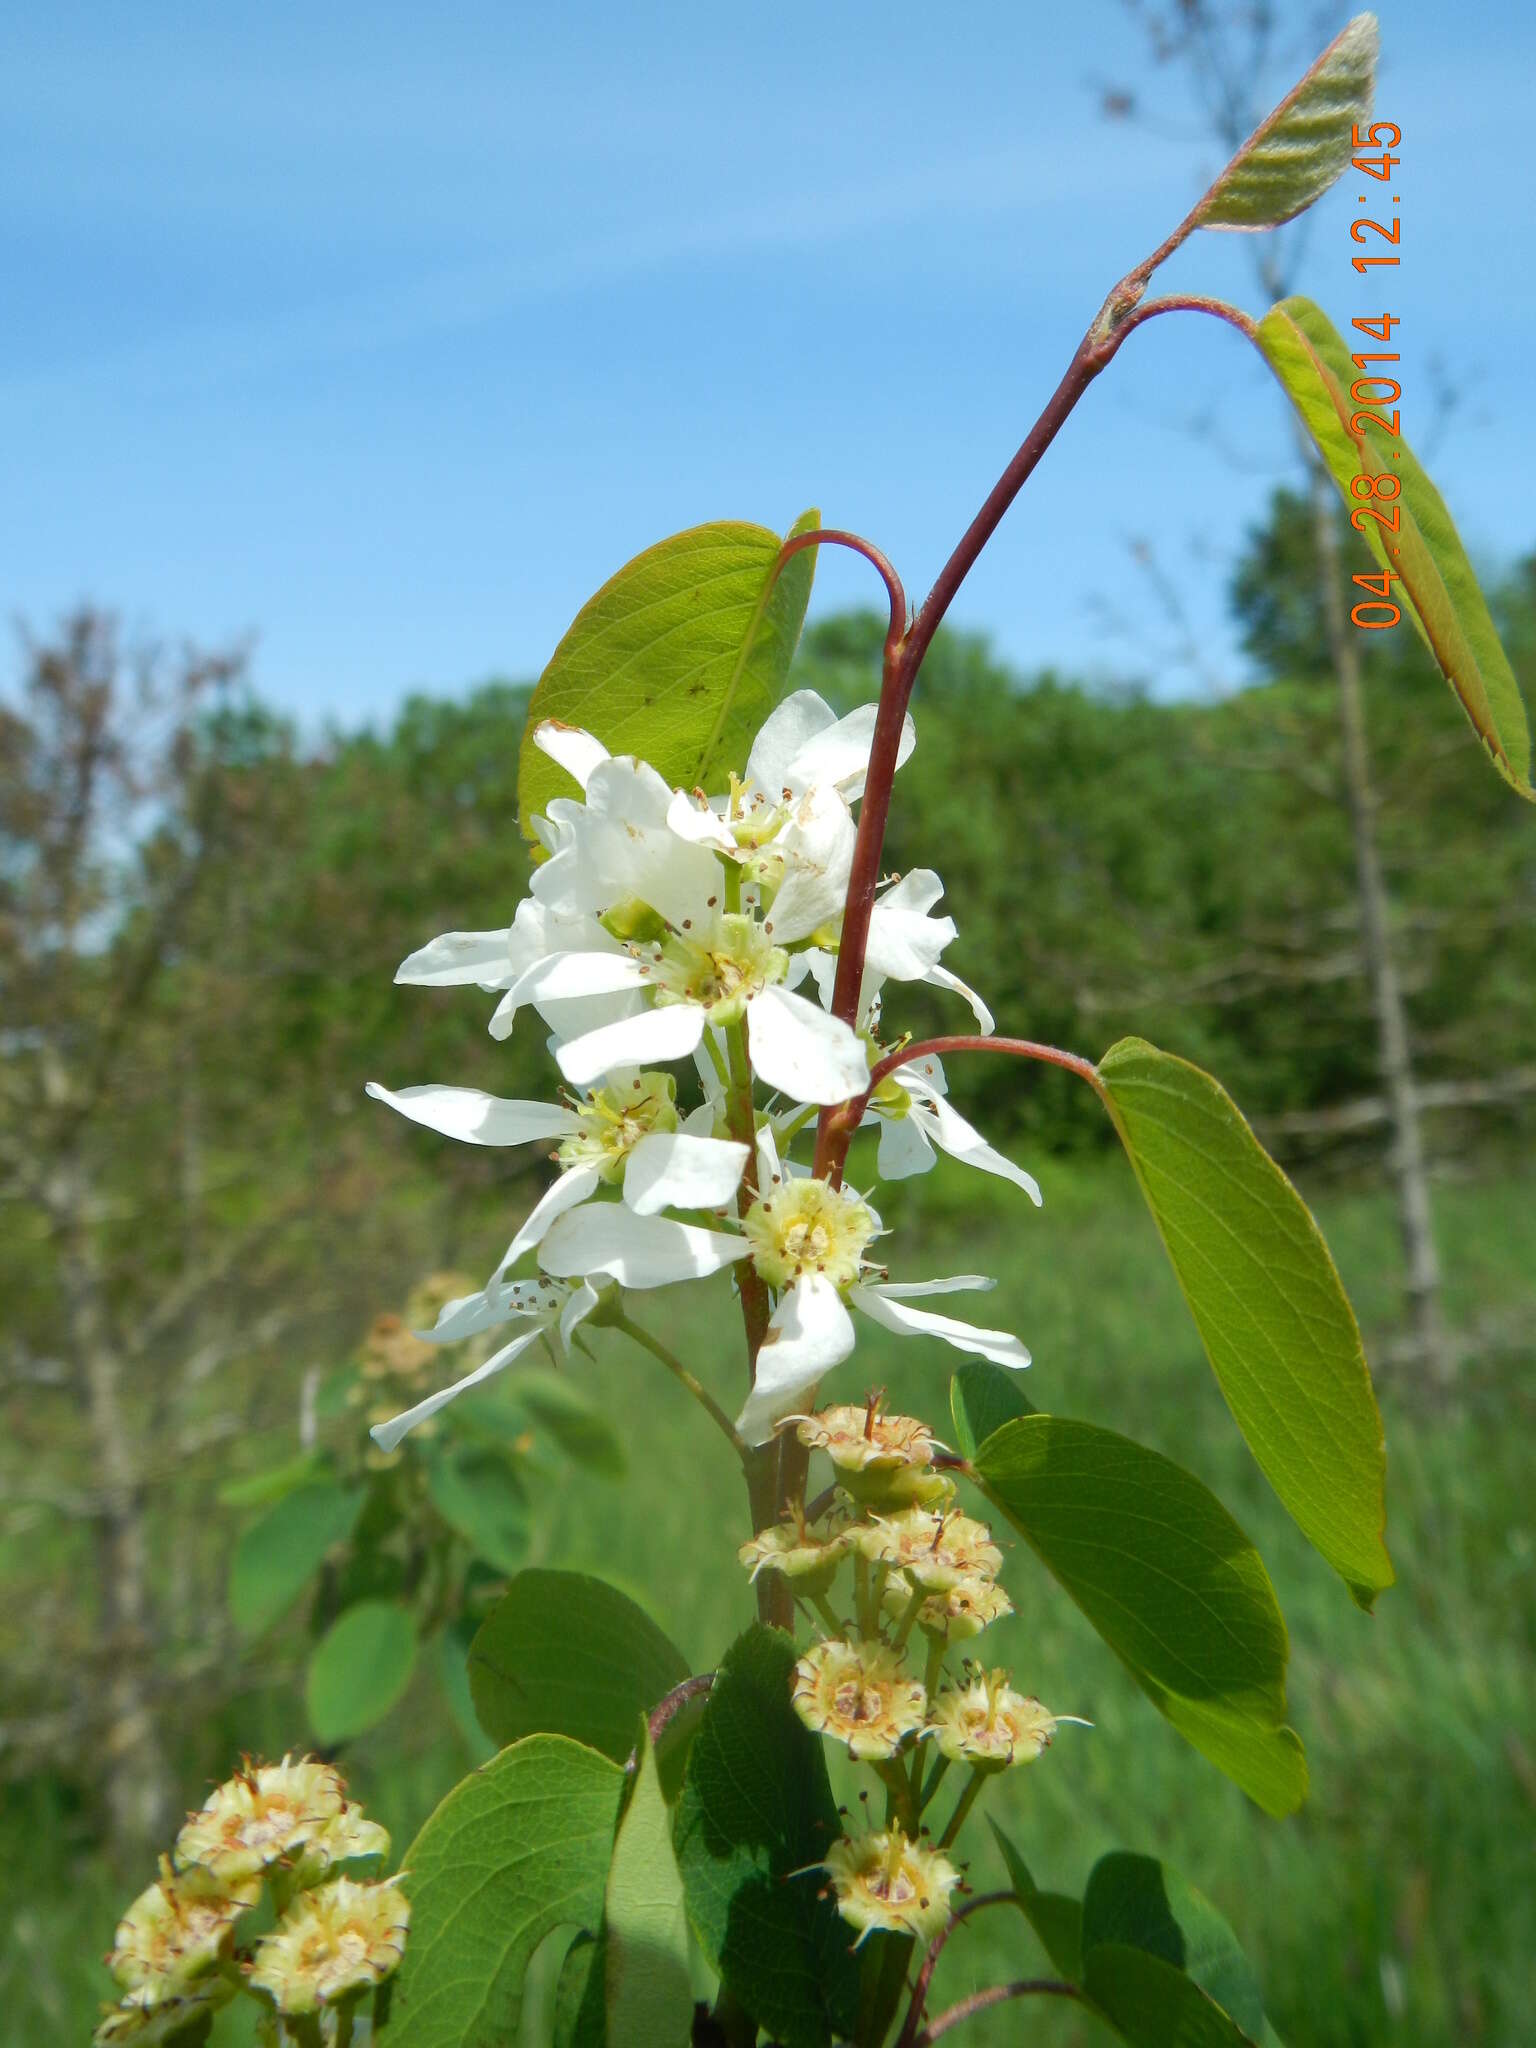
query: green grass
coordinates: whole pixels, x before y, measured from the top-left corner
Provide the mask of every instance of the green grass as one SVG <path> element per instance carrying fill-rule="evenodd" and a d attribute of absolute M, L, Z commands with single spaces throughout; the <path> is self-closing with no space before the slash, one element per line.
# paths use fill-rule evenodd
<path fill-rule="evenodd" d="M 1170 1860 L 1223 1908 L 1259 1968 L 1275 2028 L 1291 2048 L 1524 2043 L 1536 2000 L 1536 1895 L 1528 1878 L 1533 1796 L 1533 1517 L 1528 1479 L 1530 1314 L 1536 1303 L 1536 1182 L 1448 1186 L 1437 1205 L 1453 1316 L 1464 1329 L 1499 1320 L 1523 1341 L 1472 1349 L 1455 1406 L 1431 1402 L 1403 1366 L 1381 1384 L 1389 1448 L 1389 1538 L 1400 1581 L 1368 1619 L 1287 1522 L 1232 1426 L 1157 1244 L 1122 1168 L 1051 1171 L 1043 1215 L 1009 1192 L 982 1208 L 954 1209 L 959 1174 L 904 1195 L 887 1251 L 899 1276 L 979 1269 L 999 1275 L 998 1291 L 971 1311 L 1020 1332 L 1036 1354 L 1028 1390 L 1039 1407 L 1111 1425 L 1180 1459 L 1215 1489 L 1265 1553 L 1292 1631 L 1291 1714 L 1312 1761 L 1313 1797 L 1294 1821 L 1268 1821 L 1171 1732 L 1021 1546 L 1004 1573 L 1019 1613 L 986 1639 L 986 1652 L 1052 1706 L 1090 1716 L 1094 1729 L 1065 1728 L 1040 1764 L 1000 1780 L 990 1802 L 1045 1885 L 1079 1891 L 1096 1856 L 1121 1845 Z M 696 1668 L 707 1668 L 753 1610 L 733 1552 L 745 1533 L 745 1501 L 729 1455 L 706 1420 L 644 1354 L 605 1332 L 585 1376 L 626 1428 L 635 1469 L 622 1489 L 580 1476 L 559 1490 L 535 1535 L 539 1560 L 596 1570 L 629 1590 L 663 1619 Z M 45 1785 L 7 1801 L 0 1907 L 11 1923 L 0 1975 L 0 2044 L 81 2039 L 106 1980 L 94 1965 L 122 1902 L 58 1792 Z M 402 1842 L 467 1760 L 427 1682 L 351 1759 L 353 1787 Z M 724 1285 L 710 1283 L 640 1303 L 634 1313 L 681 1351 L 728 1404 L 741 1390 L 740 1332 Z M 1380 1197 L 1333 1197 L 1319 1214 L 1369 1333 L 1392 1316 L 1397 1258 L 1390 1206 Z M 894 1404 L 945 1422 L 950 1352 L 864 1328 L 857 1358 L 833 1383 L 845 1397 L 885 1382 Z M 981 1917 L 952 1942 L 936 1977 L 938 2006 L 982 1984 L 1046 1968 L 1024 1924 L 998 1911 Z M 1089 2038 L 1072 2009 L 1044 2005 L 976 2021 L 956 2042 L 1068 2044 Z M 230 1710 L 230 1745 L 280 1749 L 300 1724 L 295 1700 L 269 1691 Z M 990 1889 L 1002 1870 L 974 1829 L 972 1883 Z"/>

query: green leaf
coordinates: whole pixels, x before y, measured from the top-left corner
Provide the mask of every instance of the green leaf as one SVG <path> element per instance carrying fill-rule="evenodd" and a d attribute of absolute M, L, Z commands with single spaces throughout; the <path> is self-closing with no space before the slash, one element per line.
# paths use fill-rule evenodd
<path fill-rule="evenodd" d="M 995 1821 L 989 1822 L 1004 1859 L 1017 1903 L 1040 1941 L 1053 1967 L 1068 1981 L 1078 1982 L 1081 1970 L 1083 1904 L 1069 1895 L 1044 1892 L 1036 1885 L 1017 1847 Z"/>
<path fill-rule="evenodd" d="M 485 1734 L 475 1713 L 468 1677 L 467 1662 L 475 1631 L 475 1624 L 461 1616 L 443 1628 L 435 1646 L 437 1675 L 455 1725 L 474 1764 L 481 1764 L 494 1755 L 497 1746 Z"/>
<path fill-rule="evenodd" d="M 520 1573 L 477 1632 L 470 1650 L 469 1681 L 476 1712 L 488 1735 L 501 1746 L 535 1732 L 560 1732 L 587 1744 L 621 1763 L 633 1750 L 636 1722 L 689 1674 L 684 1658 L 649 1617 L 624 1595 L 596 1578 L 565 1571 L 530 1570 Z"/>
<path fill-rule="evenodd" d="M 1285 1507 L 1365 1608 L 1395 1576 L 1383 1541 L 1385 1465 L 1383 1432 L 1355 1319 L 1322 1236 L 1301 1199 L 1219 1085 L 1201 1070 L 1136 1038 L 1112 1046 L 1097 1068 L 1114 1120 L 1163 1239 L 1221 1388 L 1246 1441 Z"/>
<path fill-rule="evenodd" d="M 404 1886 L 412 1902 L 411 1930 L 393 2001 L 390 2048 L 499 2048 L 517 2035 L 527 1963 L 537 1947 L 556 1926 L 595 1927 L 600 1917 L 623 1775 L 612 1761 L 561 1736 L 537 1735 L 508 1748 L 454 1789 L 431 1816 L 404 1858 Z"/>
<path fill-rule="evenodd" d="M 553 1372 L 524 1368 L 517 1375 L 515 1394 L 526 1412 L 573 1462 L 610 1480 L 624 1479 L 628 1468 L 623 1441 L 616 1428 L 592 1397 L 568 1378 Z"/>
<path fill-rule="evenodd" d="M 523 832 L 532 838 L 531 820 L 556 796 L 576 794 L 576 783 L 535 746 L 532 735 L 540 722 L 551 718 L 592 731 L 612 752 L 638 754 L 677 787 L 691 788 L 709 773 L 743 769 L 750 740 L 784 693 L 808 602 L 816 549 L 802 549 L 770 583 L 782 542 L 766 527 L 720 521 L 687 530 L 652 547 L 627 564 L 584 606 L 556 650 L 533 693 L 519 759 L 518 802 Z M 814 530 L 820 519 L 811 511 L 790 532 Z"/>
<path fill-rule="evenodd" d="M 1324 313 L 1307 298 L 1291 297 L 1277 304 L 1258 325 L 1256 341 L 1295 407 L 1349 507 L 1361 503 L 1351 494 L 1351 478 L 1360 475 L 1398 478 L 1399 532 L 1389 534 L 1373 519 L 1358 522 L 1381 568 L 1402 579 L 1393 596 L 1419 631 L 1500 773 L 1522 796 L 1536 801 L 1531 775 L 1531 738 L 1520 690 L 1450 513 L 1406 441 L 1361 418 L 1358 432 L 1348 424 L 1365 410 L 1348 397 L 1354 373 L 1349 350 Z M 1387 498 L 1367 500 L 1390 515 Z"/>
<path fill-rule="evenodd" d="M 683 1887 L 671 1843 L 671 1822 L 643 1715 L 637 1720 L 638 1762 L 632 1793 L 619 1827 L 605 1893 L 604 1960 L 608 2048 L 687 2048 L 692 2034 L 693 2008 Z"/>
<path fill-rule="evenodd" d="M 1019 1389 L 1017 1373 L 984 1360 L 968 1360 L 953 1373 L 950 1385 L 950 1405 L 955 1437 L 955 1450 L 968 1459 L 973 1458 L 984 1441 L 1007 1421 L 1037 1412 Z"/>
<path fill-rule="evenodd" d="M 849 1930 L 826 1899 L 817 1869 L 841 1831 L 821 1746 L 790 1706 L 795 1645 L 782 1631 L 755 1627 L 738 1639 L 723 1662 L 692 1748 L 677 1815 L 676 1845 L 691 1924 L 708 1960 L 740 2003 L 783 2048 L 823 2048 L 853 2031 L 860 1971 Z"/>
<path fill-rule="evenodd" d="M 286 1496 L 242 1533 L 233 1552 L 228 1588 L 228 1607 L 239 1630 L 257 1635 L 274 1623 L 299 1596 L 332 1547 L 348 1535 L 363 1499 L 362 1492 L 328 1483 L 305 1485 Z"/>
<path fill-rule="evenodd" d="M 1353 18 L 1291 91 L 1239 149 L 1196 207 L 1192 225 L 1216 229 L 1264 229 L 1279 226 L 1305 210 L 1332 186 L 1357 150 L 1352 140 L 1352 126 L 1367 121 L 1373 97 L 1379 37 L 1375 16 L 1366 12 Z"/>
<path fill-rule="evenodd" d="M 364 1601 L 347 1609 L 321 1639 L 311 1656 L 305 1682 L 306 1707 L 312 1728 L 321 1743 L 330 1744 L 358 1735 L 382 1720 L 404 1693 L 413 1671 L 417 1644 L 415 1624 L 410 1614 L 392 1602 Z"/>
<path fill-rule="evenodd" d="M 1260 2039 L 1265 2023 L 1262 1995 L 1255 1973 L 1228 1922 L 1204 1895 L 1154 1858 L 1114 1851 L 1100 1859 L 1091 1872 L 1082 1905 L 1082 1948 L 1086 1968 L 1091 1968 L 1093 1951 L 1103 1943 L 1143 1950 L 1184 1973 L 1235 2021 L 1244 2038 Z"/>
<path fill-rule="evenodd" d="M 527 1552 L 528 1512 L 526 1494 L 510 1459 L 490 1448 L 462 1448 L 434 1457 L 429 1470 L 429 1497 L 446 1522 L 471 1545 L 476 1554 L 505 1572 L 516 1571 Z"/>
<path fill-rule="evenodd" d="M 279 1465 L 231 1480 L 220 1486 L 215 1497 L 219 1505 L 239 1510 L 273 1504 L 282 1500 L 309 1481 L 324 1478 L 325 1465 L 322 1453 L 312 1450 L 301 1453 Z"/>
<path fill-rule="evenodd" d="M 1172 1724 L 1271 1814 L 1291 1812 L 1305 1797 L 1306 1773 L 1300 1743 L 1283 1724 L 1288 1647 L 1283 1619 L 1264 1565 L 1241 1528 L 1200 1481 L 1161 1455 L 1103 1428 L 1037 1414 L 1006 1424 L 988 1440 L 973 1464 L 985 1489 Z"/>
<path fill-rule="evenodd" d="M 1133 2048 L 1252 2048 L 1252 2038 L 1189 1977 L 1177 1968 L 1137 1947 L 1103 1944 L 1092 1950 L 1086 1958 L 1082 1984 L 1094 2004 Z"/>
<path fill-rule="evenodd" d="M 603 2007 L 603 1992 L 605 1944 L 601 1936 L 583 1931 L 574 1938 L 563 1960 L 554 1998 L 551 2048 L 606 2048 L 606 2019 Z"/>

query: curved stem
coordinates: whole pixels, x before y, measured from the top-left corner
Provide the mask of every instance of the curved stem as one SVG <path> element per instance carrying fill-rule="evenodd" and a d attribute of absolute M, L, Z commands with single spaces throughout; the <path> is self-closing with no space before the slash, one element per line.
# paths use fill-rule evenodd
<path fill-rule="evenodd" d="M 915 2038 L 911 2048 L 931 2048 L 931 2044 L 966 2020 L 998 2004 L 1032 1995 L 1053 1996 L 1082 2001 L 1083 1995 L 1079 1987 L 1060 1980 L 1036 1979 L 1017 1981 L 973 1993 L 941 2014 Z"/>
<path fill-rule="evenodd" d="M 928 1949 L 916 1981 L 911 2005 L 894 2048 L 912 2048 L 921 2023 L 929 1986 L 940 1955 L 949 1937 L 961 1922 L 975 1913 L 997 1904 L 1017 1904 L 1017 1895 L 1010 1890 L 976 1896 L 956 1908 L 950 1919 L 934 1938 Z"/>
<path fill-rule="evenodd" d="M 1257 341 L 1257 323 L 1240 309 L 1227 302 L 1207 296 L 1194 294 L 1169 294 L 1145 301 L 1126 314 L 1119 324 L 1118 332 L 1120 339 L 1149 320 L 1167 312 L 1180 311 L 1203 312 L 1225 320 L 1251 342 Z"/>
<path fill-rule="evenodd" d="M 962 1052 L 986 1052 L 1024 1058 L 1059 1067 L 1086 1081 L 1103 1098 L 1105 1089 L 1091 1060 L 1044 1043 L 1009 1037 L 968 1034 L 951 1034 L 910 1043 L 884 1057 L 872 1068 L 864 1094 L 825 1113 L 823 1128 L 829 1135 L 824 1159 L 819 1134 L 817 1171 L 839 1184 L 847 1150 L 876 1089 L 891 1072 L 928 1055 L 940 1056 Z"/>
<path fill-rule="evenodd" d="M 635 1323 L 621 1309 L 613 1314 L 612 1326 L 625 1334 L 663 1364 L 709 1415 L 728 1440 L 744 1465 L 752 1455 L 751 1448 L 739 1434 L 726 1413 L 692 1373 L 687 1370 L 668 1348 Z"/>
<path fill-rule="evenodd" d="M 775 571 L 775 577 L 791 557 L 805 548 L 825 543 L 843 546 L 861 555 L 875 567 L 885 584 L 890 604 L 890 621 L 885 644 L 887 656 L 899 647 L 907 628 L 908 602 L 899 575 L 883 551 L 861 536 L 839 529 L 818 529 L 789 537 L 783 544 Z"/>

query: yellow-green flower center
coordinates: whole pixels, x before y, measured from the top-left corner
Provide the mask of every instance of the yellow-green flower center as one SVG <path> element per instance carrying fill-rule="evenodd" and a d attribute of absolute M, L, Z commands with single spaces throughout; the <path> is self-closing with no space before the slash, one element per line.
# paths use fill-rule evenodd
<path fill-rule="evenodd" d="M 805 1275 L 824 1275 L 840 1288 L 848 1288 L 858 1279 L 863 1252 L 876 1233 L 876 1218 L 860 1198 L 817 1178 L 786 1178 L 752 1205 L 742 1222 L 756 1270 L 770 1286 L 783 1289 Z"/>
<path fill-rule="evenodd" d="M 724 1027 L 740 1021 L 749 998 L 785 978 L 789 967 L 787 952 L 772 944 L 759 920 L 743 912 L 720 913 L 706 933 L 675 932 L 646 954 L 646 966 L 659 1003 L 689 1002 L 704 1006 L 713 1025 Z"/>
<path fill-rule="evenodd" d="M 612 1084 L 587 1094 L 584 1106 L 578 1111 L 579 1129 L 561 1141 L 556 1155 L 565 1167 L 593 1166 L 610 1182 L 620 1179 L 629 1154 L 642 1138 L 653 1133 L 672 1133 L 678 1129 L 674 1078 L 668 1074 L 649 1072 L 635 1076 L 627 1085 Z"/>

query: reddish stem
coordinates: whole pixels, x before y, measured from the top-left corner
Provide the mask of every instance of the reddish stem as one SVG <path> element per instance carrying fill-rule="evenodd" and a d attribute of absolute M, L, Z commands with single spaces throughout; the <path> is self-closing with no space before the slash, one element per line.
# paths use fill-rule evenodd
<path fill-rule="evenodd" d="M 890 620 L 885 645 L 886 659 L 891 659 L 894 651 L 899 648 L 907 629 L 908 605 L 905 591 L 898 574 L 887 556 L 870 541 L 849 531 L 822 528 L 791 536 L 782 545 L 775 571 L 775 577 L 791 557 L 805 548 L 825 543 L 843 546 L 861 555 L 874 566 L 886 585 L 890 607 Z"/>
<path fill-rule="evenodd" d="M 862 1095 L 832 1109 L 823 1124 L 830 1133 L 824 1162 L 819 1131 L 817 1172 L 825 1171 L 834 1184 L 839 1184 L 847 1150 L 876 1089 L 890 1073 L 925 1056 L 969 1052 L 989 1052 L 1030 1059 L 1062 1068 L 1085 1080 L 1102 1097 L 1105 1091 L 1095 1066 L 1085 1058 L 1044 1043 L 1009 1037 L 954 1034 L 918 1041 L 885 1055 L 871 1070 L 868 1086 Z"/>
<path fill-rule="evenodd" d="M 1082 2000 L 1084 1995 L 1078 1987 L 1061 1980 L 1036 1979 L 1017 1981 L 976 1992 L 947 2009 L 916 2037 L 913 2048 L 928 2048 L 944 2034 L 983 2011 L 1001 2003 L 1031 1995 L 1040 1995 Z"/>
<path fill-rule="evenodd" d="M 1017 1894 L 1010 1890 L 981 1895 L 967 1901 L 955 1910 L 951 1918 L 935 1937 L 930 1945 L 916 1980 L 912 1999 L 907 2016 L 894 2048 L 913 2048 L 922 2020 L 929 1986 L 941 1952 L 948 1938 L 962 1921 L 978 1911 L 997 1904 L 1017 1904 Z"/>

